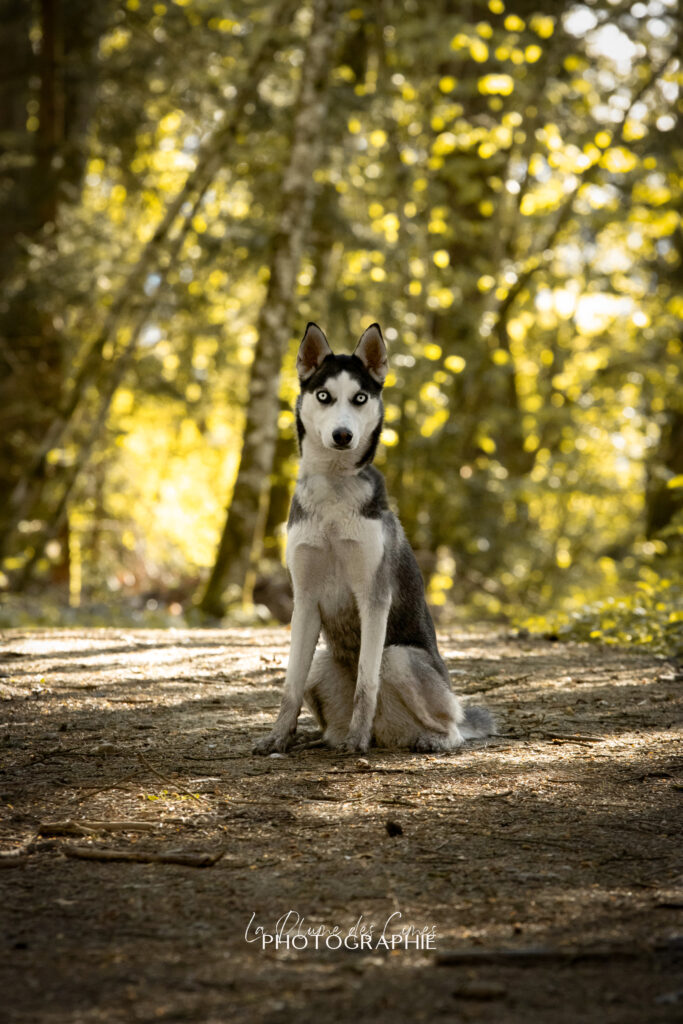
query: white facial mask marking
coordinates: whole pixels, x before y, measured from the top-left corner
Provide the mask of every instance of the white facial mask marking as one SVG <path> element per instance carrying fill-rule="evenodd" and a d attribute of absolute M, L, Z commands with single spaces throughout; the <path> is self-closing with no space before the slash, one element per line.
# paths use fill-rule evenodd
<path fill-rule="evenodd" d="M 367 400 L 361 405 L 356 405 L 352 401 L 359 392 L 363 390 L 355 379 L 344 370 L 339 376 L 329 378 L 320 388 L 304 395 L 301 405 L 301 416 L 307 435 L 317 439 L 324 447 L 334 450 L 338 450 L 333 437 L 334 431 L 345 430 L 351 432 L 353 438 L 345 450 L 352 451 L 368 441 L 377 424 L 379 416 L 379 399 L 368 394 Z M 325 404 L 317 398 L 317 394 L 322 391 L 327 392 L 334 401 Z"/>

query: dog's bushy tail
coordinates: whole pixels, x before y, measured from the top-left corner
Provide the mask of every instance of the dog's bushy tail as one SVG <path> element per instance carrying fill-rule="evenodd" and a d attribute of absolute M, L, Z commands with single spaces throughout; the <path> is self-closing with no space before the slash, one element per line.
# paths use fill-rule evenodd
<path fill-rule="evenodd" d="M 469 706 L 464 709 L 464 718 L 463 722 L 459 724 L 459 731 L 465 739 L 480 738 L 495 734 L 496 730 L 495 722 L 493 716 L 486 708 L 479 706 Z"/>

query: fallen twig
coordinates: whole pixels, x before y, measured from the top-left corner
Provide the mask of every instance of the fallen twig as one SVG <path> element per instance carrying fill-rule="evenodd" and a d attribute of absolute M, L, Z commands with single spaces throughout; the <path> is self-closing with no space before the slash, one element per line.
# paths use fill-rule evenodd
<path fill-rule="evenodd" d="M 530 678 L 529 674 L 524 676 L 492 680 L 489 685 L 478 685 L 476 681 L 466 688 L 462 692 L 469 696 L 482 693 L 486 693 L 496 689 L 502 688 L 509 685 L 526 682 Z"/>
<path fill-rule="evenodd" d="M 683 909 L 683 895 L 681 896 L 670 896 L 657 900 L 654 905 L 657 909 Z"/>
<path fill-rule="evenodd" d="M 199 853 L 176 851 L 161 852 L 138 850 L 121 850 L 104 848 L 67 845 L 62 848 L 62 852 L 69 858 L 110 862 L 117 861 L 129 862 L 173 864 L 194 867 L 206 867 L 213 866 L 223 857 L 224 851 L 213 853 L 199 852 Z"/>
<path fill-rule="evenodd" d="M 177 781 L 172 779 L 160 772 L 150 764 L 148 760 L 141 754 L 137 754 L 140 763 L 167 785 L 173 787 L 176 792 L 184 794 L 200 802 L 208 802 L 199 795 L 189 790 L 178 785 Z"/>
<path fill-rule="evenodd" d="M 377 774 L 396 774 L 415 775 L 419 771 L 408 768 L 391 768 L 371 765 L 369 766 L 359 766 L 351 768 L 334 768 L 328 769 L 328 773 L 335 774 L 368 774 L 372 773 Z"/>
<path fill-rule="evenodd" d="M 340 796 L 322 794 L 312 797 L 304 796 L 296 798 L 303 803 L 331 802 L 338 803 L 350 803 L 359 801 L 362 797 L 352 796 Z"/>
<path fill-rule="evenodd" d="M 585 744 L 601 743 L 605 741 L 606 737 L 593 736 L 580 734 L 575 735 L 554 733 L 539 731 L 530 731 L 528 739 L 550 740 L 554 742 Z"/>
<path fill-rule="evenodd" d="M 0 852 L 0 869 L 11 868 L 24 865 L 28 859 L 28 851 L 22 848 L 19 849 Z"/>
<path fill-rule="evenodd" d="M 92 787 L 85 785 L 81 785 L 79 788 L 87 791 L 86 796 L 91 797 L 100 793 L 121 787 L 123 784 L 134 780 L 138 777 L 139 773 L 136 772 L 123 777 L 105 786 Z"/>
<path fill-rule="evenodd" d="M 394 798 L 390 799 L 386 799 L 377 801 L 380 806 L 403 806 L 411 808 L 417 808 L 421 806 L 417 803 L 399 798 Z"/>
<path fill-rule="evenodd" d="M 40 824 L 38 831 L 40 835 L 69 834 L 88 834 L 92 832 L 103 831 L 113 832 L 124 831 L 152 831 L 157 827 L 157 823 L 146 821 L 120 820 L 108 821 L 86 820 L 78 821 L 70 819 L 59 821 L 47 821 Z"/>
<path fill-rule="evenodd" d="M 228 760 L 242 760 L 248 756 L 246 751 L 243 753 L 217 754 L 194 756 L 196 755 L 185 754 L 181 755 L 179 759 L 205 763 L 211 763 L 215 761 Z"/>

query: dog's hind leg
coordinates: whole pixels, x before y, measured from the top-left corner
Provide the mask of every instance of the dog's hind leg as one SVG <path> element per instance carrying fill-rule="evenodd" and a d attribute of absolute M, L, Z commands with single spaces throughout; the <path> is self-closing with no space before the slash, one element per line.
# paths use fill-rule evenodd
<path fill-rule="evenodd" d="M 306 684 L 304 699 L 323 731 L 323 739 L 331 746 L 338 746 L 344 741 L 348 731 L 353 711 L 355 680 L 352 670 L 337 662 L 329 651 L 323 650 L 316 653 Z"/>
<path fill-rule="evenodd" d="M 380 746 L 408 748 L 423 751 L 445 751 L 455 749 L 463 743 L 465 737 L 460 729 L 464 713 L 459 701 L 452 691 L 446 678 L 435 668 L 426 651 L 410 646 L 391 646 L 385 649 L 382 662 L 382 678 L 374 727 L 375 742 Z"/>

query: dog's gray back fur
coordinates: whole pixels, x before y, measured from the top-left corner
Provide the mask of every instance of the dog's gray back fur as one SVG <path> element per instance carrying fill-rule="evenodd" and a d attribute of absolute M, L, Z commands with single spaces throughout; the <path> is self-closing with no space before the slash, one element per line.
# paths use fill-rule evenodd
<path fill-rule="evenodd" d="M 486 735 L 494 729 L 490 714 L 480 707 L 464 710 L 451 690 L 448 671 L 440 655 L 419 567 L 398 519 L 389 507 L 384 479 L 372 463 L 382 426 L 381 388 L 386 370 L 386 353 L 377 324 L 364 333 L 354 356 L 334 356 L 319 328 L 309 324 L 299 355 L 301 391 L 297 404 L 297 432 L 302 457 L 300 473 L 291 506 L 288 527 L 287 559 L 294 588 L 292 647 L 282 706 L 274 731 L 255 748 L 262 753 L 285 749 L 290 744 L 303 698 L 318 720 L 329 744 L 364 751 L 371 740 L 379 745 L 427 750 L 451 750 L 467 738 Z M 327 648 L 313 654 L 319 630 L 325 638 Z"/>

